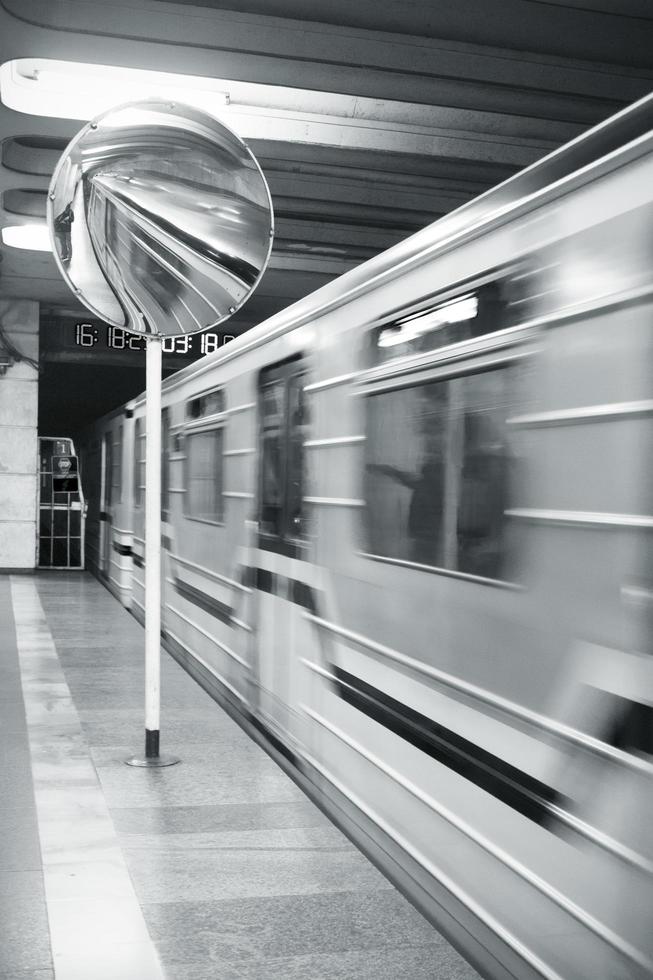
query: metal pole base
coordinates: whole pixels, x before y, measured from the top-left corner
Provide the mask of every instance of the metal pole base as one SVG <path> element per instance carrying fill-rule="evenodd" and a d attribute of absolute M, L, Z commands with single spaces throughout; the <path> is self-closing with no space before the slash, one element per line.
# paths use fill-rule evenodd
<path fill-rule="evenodd" d="M 153 730 L 145 729 L 145 756 L 135 756 L 125 760 L 126 764 L 134 767 L 151 768 L 156 768 L 170 766 L 180 762 L 179 758 L 172 756 L 163 756 L 159 755 L 159 730 Z"/>
<path fill-rule="evenodd" d="M 150 758 L 146 757 L 141 757 L 135 756 L 125 760 L 125 764 L 134 767 L 150 768 L 167 767 L 178 763 L 182 760 L 176 757 L 163 755 Z"/>

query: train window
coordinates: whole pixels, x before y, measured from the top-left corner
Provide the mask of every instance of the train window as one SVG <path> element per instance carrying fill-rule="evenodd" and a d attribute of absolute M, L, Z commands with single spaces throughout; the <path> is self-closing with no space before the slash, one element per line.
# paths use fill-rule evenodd
<path fill-rule="evenodd" d="M 308 409 L 304 386 L 304 373 L 295 373 L 289 377 L 288 386 L 288 458 L 287 503 L 289 532 L 293 536 L 298 536 L 306 530 L 303 509 L 304 477 L 304 449 L 303 444 L 307 434 L 308 416 Z"/>
<path fill-rule="evenodd" d="M 133 491 L 134 495 L 134 507 L 141 507 L 143 499 L 143 492 L 145 488 L 145 437 L 144 420 L 138 417 L 135 422 L 134 453 Z"/>
<path fill-rule="evenodd" d="M 379 326 L 372 334 L 373 360 L 374 364 L 382 364 L 405 355 L 432 351 L 456 343 L 474 339 L 514 325 L 518 322 L 518 305 L 513 300 L 514 287 L 512 279 L 505 276 L 483 284 L 477 284 L 465 291 L 404 312 L 399 316 Z"/>
<path fill-rule="evenodd" d="M 221 523 L 223 517 L 222 498 L 223 482 L 222 478 L 223 468 L 223 428 L 219 427 L 213 429 L 186 433 L 186 514 L 188 518 Z"/>
<path fill-rule="evenodd" d="M 187 518 L 215 523 L 220 523 L 223 519 L 223 453 L 225 413 L 225 398 L 223 389 L 214 389 L 186 402 L 186 415 L 187 423 L 184 438 L 186 483 L 185 514 Z"/>
<path fill-rule="evenodd" d="M 225 408 L 224 393 L 223 389 L 217 389 L 203 394 L 186 402 L 186 419 L 193 420 L 210 416 L 224 412 Z"/>
<path fill-rule="evenodd" d="M 260 531 L 265 534 L 279 536 L 282 530 L 284 491 L 283 482 L 283 437 L 285 402 L 285 379 L 281 377 L 270 381 L 262 386 L 262 442 L 261 465 L 261 512 Z"/>
<path fill-rule="evenodd" d="M 306 529 L 303 511 L 304 473 L 304 442 L 308 420 L 304 389 L 304 367 L 300 360 L 292 360 L 265 370 L 261 375 L 260 394 L 261 440 L 260 465 L 260 495 L 259 526 L 261 547 L 291 553 L 297 548 L 297 540 L 305 536 Z"/>
<path fill-rule="evenodd" d="M 508 499 L 514 465 L 507 428 L 514 368 L 506 366 L 496 369 L 368 395 L 368 429 L 365 486 L 368 549 L 371 554 L 493 579 L 505 579 L 507 551 L 505 510 L 510 506 Z"/>

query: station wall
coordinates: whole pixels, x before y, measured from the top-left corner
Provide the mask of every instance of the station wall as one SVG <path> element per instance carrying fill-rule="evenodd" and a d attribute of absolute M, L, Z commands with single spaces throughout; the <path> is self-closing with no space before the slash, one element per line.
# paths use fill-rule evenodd
<path fill-rule="evenodd" d="M 38 408 L 38 371 L 29 361 L 16 359 L 11 353 L 11 348 L 38 363 L 39 347 L 39 304 L 33 300 L 4 299 L 0 301 L 0 326 L 10 348 L 9 359 L 0 340 L 0 570 L 34 570 L 36 562 L 36 531 L 38 479 L 38 443 L 37 430 Z"/>

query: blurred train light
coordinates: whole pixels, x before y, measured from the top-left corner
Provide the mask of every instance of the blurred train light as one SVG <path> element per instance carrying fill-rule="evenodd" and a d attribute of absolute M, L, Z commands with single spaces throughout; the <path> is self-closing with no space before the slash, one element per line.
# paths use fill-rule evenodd
<path fill-rule="evenodd" d="M 4 244 L 15 248 L 38 251 L 52 251 L 47 224 L 27 224 L 25 225 L 9 226 L 2 228 L 2 240 Z"/>
<path fill-rule="evenodd" d="M 478 298 L 473 295 L 466 295 L 448 303 L 439 306 L 426 312 L 422 311 L 404 319 L 391 328 L 380 331 L 378 339 L 378 346 L 386 348 L 411 341 L 428 332 L 439 329 L 447 325 L 465 321 L 475 318 L 478 312 Z"/>

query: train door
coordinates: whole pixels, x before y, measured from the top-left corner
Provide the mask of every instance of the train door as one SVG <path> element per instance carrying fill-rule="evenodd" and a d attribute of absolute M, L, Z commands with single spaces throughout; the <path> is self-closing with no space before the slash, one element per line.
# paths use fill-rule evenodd
<path fill-rule="evenodd" d="M 258 629 L 259 633 L 257 670 L 259 690 L 259 711 L 264 721 L 292 737 L 294 729 L 293 712 L 298 661 L 293 640 L 296 630 L 295 618 L 299 613 L 294 594 L 301 576 L 298 572 L 299 563 L 307 557 L 302 501 L 304 474 L 304 441 L 307 420 L 303 387 L 305 368 L 302 359 L 298 358 L 265 369 L 260 375 L 259 398 L 260 429 L 258 531 L 259 559 L 257 563 Z"/>
<path fill-rule="evenodd" d="M 100 572 L 105 577 L 109 575 L 111 556 L 111 512 L 113 469 L 113 435 L 110 431 L 103 436 L 102 446 L 101 469 L 101 498 L 100 521 Z"/>

